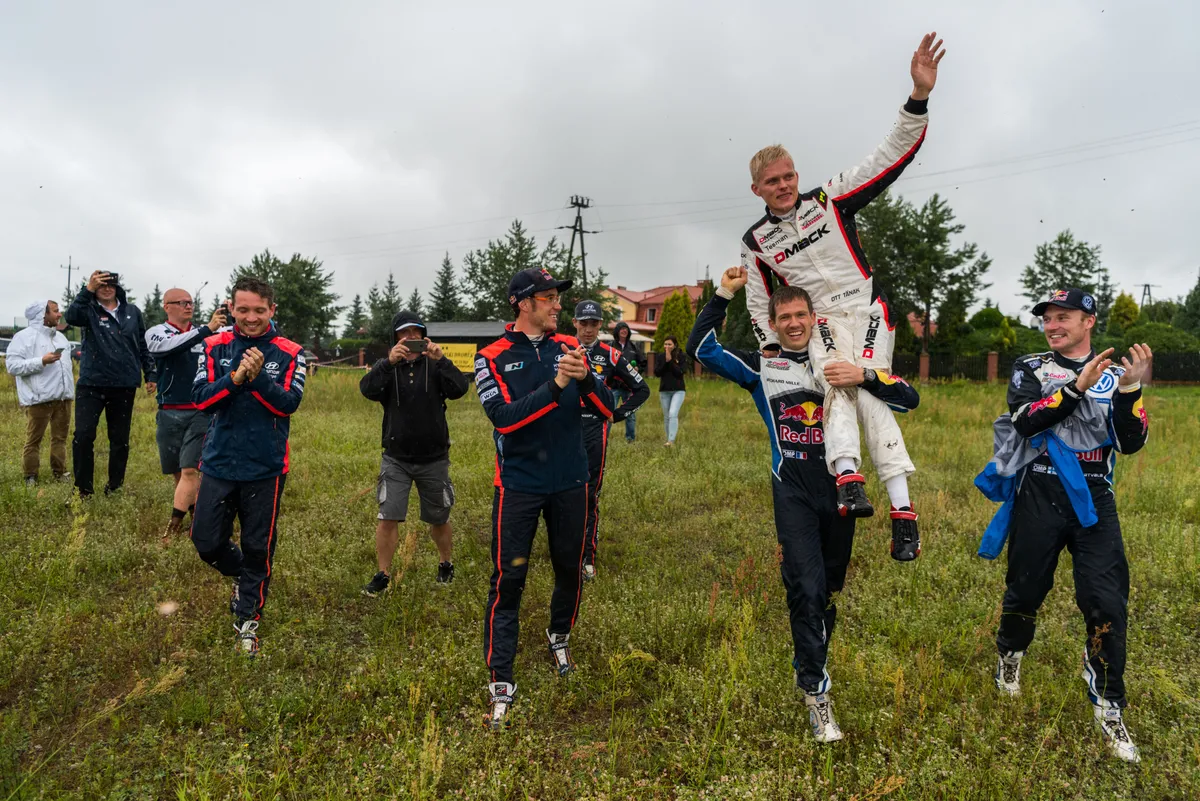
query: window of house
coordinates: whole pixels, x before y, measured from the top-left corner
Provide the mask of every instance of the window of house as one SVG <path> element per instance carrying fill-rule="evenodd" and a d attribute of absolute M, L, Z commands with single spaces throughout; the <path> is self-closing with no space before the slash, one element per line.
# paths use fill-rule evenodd
<path fill-rule="evenodd" d="M 655 322 L 657 309 L 651 308 L 647 310 L 647 322 Z"/>

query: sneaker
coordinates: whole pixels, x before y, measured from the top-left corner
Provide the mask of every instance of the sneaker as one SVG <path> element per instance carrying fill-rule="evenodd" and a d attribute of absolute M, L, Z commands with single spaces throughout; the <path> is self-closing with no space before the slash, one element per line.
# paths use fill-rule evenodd
<path fill-rule="evenodd" d="M 813 736 L 816 741 L 822 743 L 829 743 L 842 740 L 844 736 L 832 713 L 832 702 L 827 692 L 818 694 L 805 694 L 805 701 L 808 711 L 810 725 Z"/>
<path fill-rule="evenodd" d="M 515 695 L 516 685 L 508 682 L 493 682 L 488 685 L 490 698 L 489 705 L 489 712 L 485 719 L 485 726 L 492 730 L 508 729 L 511 725 L 510 711 Z"/>
<path fill-rule="evenodd" d="M 454 581 L 454 567 L 452 562 L 449 561 L 439 562 L 436 583 L 441 584 L 448 584 Z"/>
<path fill-rule="evenodd" d="M 916 560 L 920 553 L 920 541 L 917 523 L 918 515 L 908 505 L 899 509 L 892 507 L 890 514 L 892 522 L 892 532 L 891 555 L 894 560 L 904 562 Z"/>
<path fill-rule="evenodd" d="M 596 570 L 594 564 L 586 561 L 583 566 L 583 580 L 586 582 L 592 582 L 596 577 Z"/>
<path fill-rule="evenodd" d="M 179 518 L 172 516 L 169 521 L 166 527 L 165 534 L 168 535 L 178 534 L 183 528 L 183 518 Z"/>
<path fill-rule="evenodd" d="M 106 497 L 115 495 L 117 493 L 121 491 L 121 487 L 113 487 L 107 484 L 104 488 L 103 493 Z"/>
<path fill-rule="evenodd" d="M 71 479 L 71 475 L 68 471 L 60 474 L 55 475 L 54 480 L 59 483 L 68 483 Z"/>
<path fill-rule="evenodd" d="M 37 476 L 26 476 L 24 479 L 24 483 L 27 488 L 33 488 L 37 483 Z"/>
<path fill-rule="evenodd" d="M 551 634 L 547 629 L 546 633 L 553 662 L 560 677 L 565 677 L 576 670 L 576 665 L 570 655 L 568 644 L 569 634 Z"/>
<path fill-rule="evenodd" d="M 375 597 L 389 589 L 390 585 L 390 577 L 384 571 L 379 571 L 374 576 L 370 582 L 362 590 L 362 594 L 369 597 Z"/>
<path fill-rule="evenodd" d="M 836 478 L 838 512 L 842 517 L 863 518 L 873 516 L 874 510 L 865 493 L 865 478 L 859 473 L 844 473 Z"/>
<path fill-rule="evenodd" d="M 1130 763 L 1140 763 L 1140 755 L 1137 747 L 1133 742 L 1123 721 L 1122 710 L 1117 707 L 1106 708 L 1097 705 L 1093 705 L 1095 719 L 1109 752 L 1117 758 Z"/>
<path fill-rule="evenodd" d="M 258 620 L 239 620 L 234 626 L 237 636 L 237 647 L 239 651 L 249 657 L 256 657 L 259 652 L 259 639 L 257 634 Z"/>
<path fill-rule="evenodd" d="M 1025 652 L 1018 651 L 999 655 L 995 676 L 995 683 L 997 688 L 1001 693 L 1010 697 L 1017 697 L 1020 693 L 1020 665 Z"/>

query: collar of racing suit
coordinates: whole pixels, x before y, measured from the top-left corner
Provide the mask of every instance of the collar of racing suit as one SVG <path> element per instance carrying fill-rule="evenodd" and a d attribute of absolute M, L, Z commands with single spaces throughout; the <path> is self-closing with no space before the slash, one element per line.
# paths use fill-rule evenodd
<path fill-rule="evenodd" d="M 781 350 L 777 355 L 777 357 L 787 359 L 799 363 L 805 363 L 809 361 L 809 357 L 807 350 L 799 352 L 793 351 Z"/>
<path fill-rule="evenodd" d="M 1088 355 L 1079 360 L 1074 360 L 1052 351 L 1054 361 L 1060 366 L 1073 370 L 1077 373 L 1081 371 L 1084 367 L 1095 355 L 1094 350 L 1089 350 Z"/>
<path fill-rule="evenodd" d="M 782 222 L 795 222 L 797 216 L 798 208 L 800 204 L 800 200 L 798 198 L 796 205 L 786 214 L 781 217 L 776 215 L 768 206 L 765 210 L 770 223 L 775 224 Z"/>

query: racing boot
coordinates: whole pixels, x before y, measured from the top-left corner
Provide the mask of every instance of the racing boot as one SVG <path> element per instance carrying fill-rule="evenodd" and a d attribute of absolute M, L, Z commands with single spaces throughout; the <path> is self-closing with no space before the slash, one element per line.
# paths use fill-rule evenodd
<path fill-rule="evenodd" d="M 485 717 L 485 726 L 491 730 L 496 731 L 509 728 L 512 724 L 510 714 L 511 706 L 514 700 L 516 687 L 514 683 L 504 682 L 493 682 L 488 685 L 490 697 L 488 713 Z"/>
<path fill-rule="evenodd" d="M 891 555 L 893 559 L 902 562 L 913 561 L 920 555 L 920 541 L 917 523 L 918 515 L 908 505 L 899 509 L 891 507 L 892 532 Z"/>
<path fill-rule="evenodd" d="M 1137 747 L 1132 741 L 1123 721 L 1122 710 L 1118 707 L 1102 707 L 1098 705 L 1093 705 L 1095 720 L 1110 753 L 1117 758 L 1130 763 L 1140 763 L 1140 755 Z"/>
<path fill-rule="evenodd" d="M 805 701 L 808 711 L 810 726 L 814 739 L 820 743 L 830 743 L 842 740 L 844 736 L 832 713 L 832 704 L 828 692 L 817 694 L 805 693 Z"/>
<path fill-rule="evenodd" d="M 846 472 L 836 478 L 838 514 L 844 517 L 861 518 L 873 516 L 874 510 L 865 493 L 865 479 L 861 474 Z"/>
<path fill-rule="evenodd" d="M 568 644 L 569 634 L 552 634 L 547 629 L 546 633 L 554 666 L 560 677 L 565 677 L 576 670 L 576 665 L 570 655 Z"/>
<path fill-rule="evenodd" d="M 1020 650 L 999 655 L 995 676 L 995 683 L 997 688 L 1001 693 L 1010 697 L 1017 697 L 1020 693 L 1020 665 L 1025 652 Z"/>

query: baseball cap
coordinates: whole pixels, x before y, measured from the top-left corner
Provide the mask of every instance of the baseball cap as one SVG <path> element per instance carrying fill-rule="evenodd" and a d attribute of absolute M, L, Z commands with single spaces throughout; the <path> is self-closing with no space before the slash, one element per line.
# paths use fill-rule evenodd
<path fill-rule="evenodd" d="M 602 312 L 598 302 L 591 300 L 584 300 L 577 304 L 574 314 L 575 320 L 603 320 Z"/>
<path fill-rule="evenodd" d="M 569 280 L 557 280 L 544 268 L 530 268 L 517 272 L 510 281 L 509 290 L 509 305 L 516 306 L 520 301 L 540 292 L 555 290 L 563 291 L 570 288 L 573 282 Z"/>
<path fill-rule="evenodd" d="M 1039 303 L 1033 307 L 1032 312 L 1035 316 L 1042 316 L 1050 305 L 1068 309 L 1079 309 L 1092 316 L 1097 314 L 1096 302 L 1093 296 L 1081 289 L 1072 287 L 1065 289 L 1056 289 L 1049 292 L 1047 300 Z"/>

